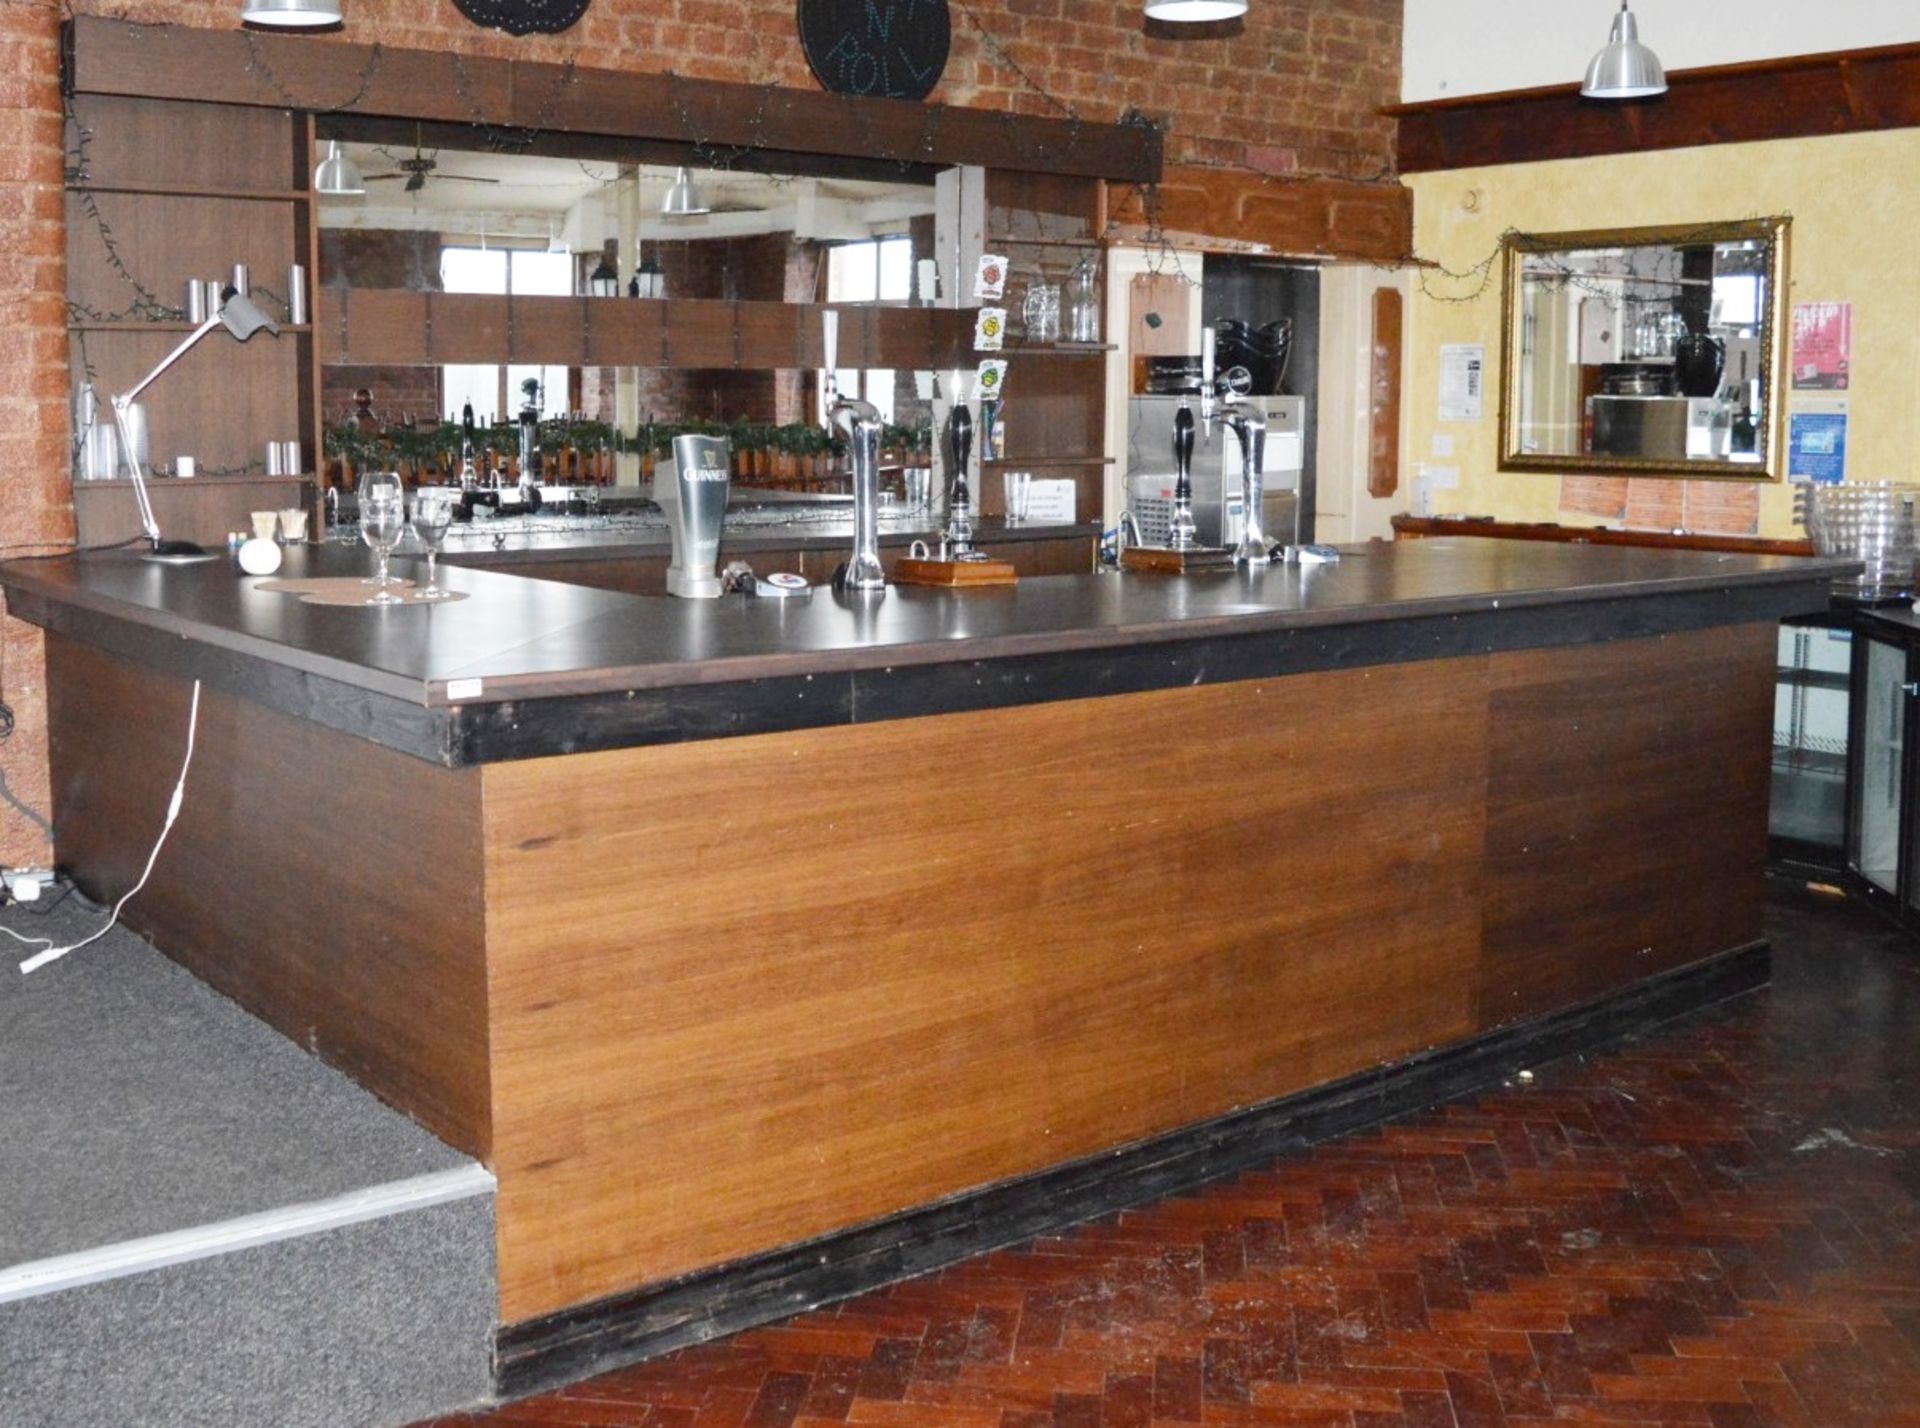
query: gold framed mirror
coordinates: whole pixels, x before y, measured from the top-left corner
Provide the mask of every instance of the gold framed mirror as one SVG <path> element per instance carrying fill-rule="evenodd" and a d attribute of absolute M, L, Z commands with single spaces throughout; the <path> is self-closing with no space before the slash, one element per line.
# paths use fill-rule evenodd
<path fill-rule="evenodd" d="M 1703 225 L 1540 234 L 1509 233 L 1504 240 L 1500 470 L 1615 474 L 1757 481 L 1780 479 L 1784 468 L 1783 416 L 1786 374 L 1785 282 L 1789 219 L 1769 218 Z"/>

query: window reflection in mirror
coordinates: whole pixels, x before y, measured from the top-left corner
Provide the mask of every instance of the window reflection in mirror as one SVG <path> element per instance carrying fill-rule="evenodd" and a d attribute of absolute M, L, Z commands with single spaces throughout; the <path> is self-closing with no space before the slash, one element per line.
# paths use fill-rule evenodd
<path fill-rule="evenodd" d="M 1776 417 L 1783 355 L 1779 338 L 1784 219 L 1697 228 L 1555 235 L 1508 235 L 1506 258 L 1506 312 L 1503 327 L 1502 468 L 1763 479 L 1776 474 Z"/>
<path fill-rule="evenodd" d="M 930 180 L 785 175 L 695 167 L 689 174 L 705 213 L 673 216 L 663 211 L 677 166 L 347 141 L 342 147 L 367 180 L 364 197 L 324 197 L 319 204 L 321 284 L 358 288 L 513 295 L 587 295 L 595 273 L 613 273 L 620 302 L 659 296 L 763 302 L 908 304 L 922 260 L 933 257 L 935 189 Z M 469 406 L 480 428 L 515 422 L 530 390 L 543 420 L 574 418 L 613 428 L 626 436 L 679 423 L 721 422 L 763 432 L 823 421 L 825 374 L 799 371 L 593 368 L 458 361 L 438 366 L 326 365 L 321 400 L 328 427 L 418 429 L 460 419 Z M 837 374 L 841 391 L 871 400 L 897 426 L 926 418 L 911 372 L 847 369 Z"/>

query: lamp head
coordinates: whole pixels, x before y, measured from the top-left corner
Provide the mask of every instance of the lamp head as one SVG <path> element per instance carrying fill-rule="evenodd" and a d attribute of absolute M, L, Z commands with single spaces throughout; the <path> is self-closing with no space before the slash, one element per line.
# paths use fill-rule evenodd
<path fill-rule="evenodd" d="M 1626 100 L 1651 97 L 1665 93 L 1668 88 L 1663 67 L 1655 54 L 1638 40 L 1637 22 L 1628 8 L 1628 0 L 1622 0 L 1620 11 L 1614 17 L 1608 44 L 1596 54 L 1590 63 L 1580 92 L 1583 98 L 1607 100 Z"/>
<path fill-rule="evenodd" d="M 1180 24 L 1209 23 L 1236 18 L 1245 14 L 1248 8 L 1247 0 L 1145 0 L 1144 13 L 1146 18 L 1164 23 Z"/>
<path fill-rule="evenodd" d="M 237 341 L 246 341 L 263 327 L 277 338 L 280 328 L 247 297 L 230 286 L 223 291 L 220 320 Z"/>
<path fill-rule="evenodd" d="M 266 28 L 311 30 L 340 26 L 343 20 L 340 0 L 245 0 L 241 16 L 243 23 Z"/>
<path fill-rule="evenodd" d="M 361 196 L 366 193 L 365 181 L 358 168 L 344 152 L 339 141 L 329 140 L 323 157 L 315 172 L 313 183 L 315 191 L 322 196 L 335 197 Z"/>
<path fill-rule="evenodd" d="M 664 197 L 661 207 L 661 215 L 668 218 L 700 216 L 711 212 L 695 184 L 687 167 L 681 166 L 677 170 L 673 183 Z"/>

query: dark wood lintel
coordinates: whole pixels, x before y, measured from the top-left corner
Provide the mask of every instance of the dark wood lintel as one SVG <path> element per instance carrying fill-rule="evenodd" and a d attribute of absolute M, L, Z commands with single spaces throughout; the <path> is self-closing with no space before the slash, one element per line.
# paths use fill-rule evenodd
<path fill-rule="evenodd" d="M 80 15 L 69 22 L 68 82 L 72 91 L 220 103 L 454 124 L 484 131 L 510 147 L 521 133 L 574 133 L 700 144 L 715 149 L 758 150 L 800 134 L 816 153 L 914 166 L 965 164 L 1145 183 L 1159 178 L 1163 136 L 1152 127 L 1073 121 L 947 105 L 843 96 L 788 87 L 689 79 L 671 73 L 641 74 L 540 61 L 506 60 L 310 36 L 210 30 Z"/>
<path fill-rule="evenodd" d="M 1581 100 L 1575 84 L 1394 106 L 1381 110 L 1398 121 L 1399 172 L 1409 173 L 1664 149 L 1865 132 L 1920 125 L 1920 42 L 1671 72 L 1665 97 L 1624 104 Z"/>

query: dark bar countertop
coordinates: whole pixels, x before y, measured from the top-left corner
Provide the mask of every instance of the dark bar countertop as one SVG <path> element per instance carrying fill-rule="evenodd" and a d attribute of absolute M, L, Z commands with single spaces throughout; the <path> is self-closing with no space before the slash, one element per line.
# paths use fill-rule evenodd
<path fill-rule="evenodd" d="M 492 571 L 443 566 L 443 582 L 470 598 L 438 606 L 328 607 L 262 589 L 227 560 L 175 568 L 119 553 L 0 563 L 10 613 L 59 634 L 447 765 L 851 723 L 1510 649 L 1574 644 L 1783 617 L 1825 608 L 1829 578 L 1851 566 L 1823 560 L 1460 539 L 1348 546 L 1340 563 L 1170 577 L 1150 574 L 1053 576 L 963 592 L 892 586 L 881 597 L 847 597 L 823 587 L 803 601 L 734 596 L 711 602 L 627 595 Z M 340 545 L 291 548 L 278 577 L 369 574 L 368 552 Z"/>

